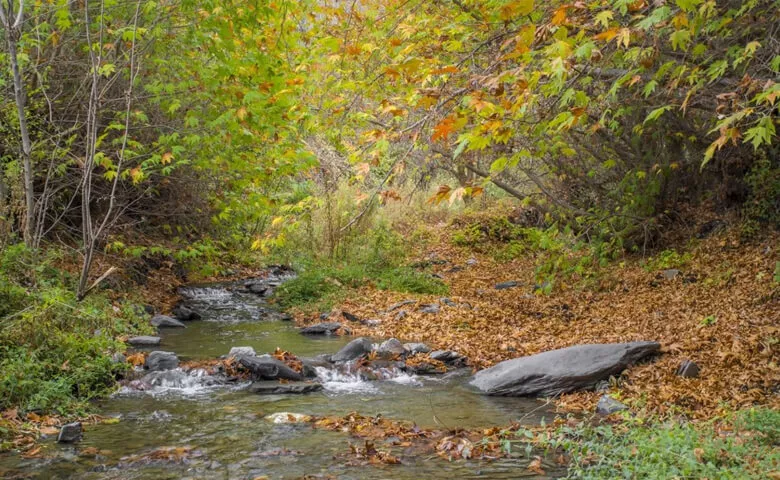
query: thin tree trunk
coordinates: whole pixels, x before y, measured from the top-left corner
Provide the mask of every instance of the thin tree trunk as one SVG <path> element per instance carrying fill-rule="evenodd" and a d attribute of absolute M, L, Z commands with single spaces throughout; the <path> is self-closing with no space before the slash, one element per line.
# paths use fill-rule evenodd
<path fill-rule="evenodd" d="M 23 168 L 25 203 L 25 213 L 22 231 L 25 243 L 28 247 L 32 247 L 34 243 L 33 239 L 35 230 L 33 176 L 31 156 L 31 144 L 26 115 L 26 94 L 19 67 L 17 51 L 17 40 L 16 35 L 20 32 L 23 19 L 24 2 L 20 1 L 16 18 L 14 21 L 12 5 L 9 1 L 8 10 L 0 0 L 0 18 L 2 22 L 9 54 L 9 61 L 12 71 L 14 87 L 14 92 L 19 124 L 19 131 L 21 139 L 21 157 Z"/>

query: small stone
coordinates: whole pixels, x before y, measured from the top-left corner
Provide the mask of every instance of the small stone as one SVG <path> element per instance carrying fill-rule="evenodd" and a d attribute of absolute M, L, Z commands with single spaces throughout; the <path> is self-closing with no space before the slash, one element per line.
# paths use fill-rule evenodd
<path fill-rule="evenodd" d="M 446 305 L 450 307 L 456 307 L 457 305 L 457 303 L 446 297 L 442 297 L 439 301 L 441 302 L 439 303 Z"/>
<path fill-rule="evenodd" d="M 154 326 L 158 328 L 185 328 L 185 325 L 180 321 L 176 319 L 169 316 L 163 315 L 157 315 L 152 318 L 150 323 Z"/>
<path fill-rule="evenodd" d="M 395 320 L 401 320 L 405 318 L 408 314 L 409 313 L 405 310 L 400 310 L 395 316 Z"/>
<path fill-rule="evenodd" d="M 460 354 L 450 350 L 438 350 L 430 353 L 430 358 L 446 363 L 453 363 L 462 358 Z"/>
<path fill-rule="evenodd" d="M 249 346 L 241 346 L 237 347 L 232 347 L 228 354 L 228 358 L 234 357 L 245 356 L 256 356 L 256 353 L 253 347 Z"/>
<path fill-rule="evenodd" d="M 137 337 L 132 337 L 127 340 L 127 343 L 133 346 L 153 346 L 160 345 L 161 341 L 160 337 L 152 336 L 135 336 Z"/>
<path fill-rule="evenodd" d="M 477 259 L 473 258 L 469 258 L 465 263 L 470 266 L 476 265 L 478 263 Z"/>
<path fill-rule="evenodd" d="M 407 343 L 402 346 L 412 354 L 427 353 L 431 352 L 431 348 L 427 345 L 423 343 Z"/>
<path fill-rule="evenodd" d="M 147 357 L 143 368 L 153 371 L 171 370 L 177 368 L 179 362 L 177 357 L 173 352 L 159 351 L 152 351 Z"/>
<path fill-rule="evenodd" d="M 369 327 L 375 327 L 381 325 L 382 321 L 383 320 L 377 319 L 369 319 L 364 322 L 365 325 Z"/>
<path fill-rule="evenodd" d="M 387 340 L 380 345 L 377 350 L 377 355 L 384 357 L 392 357 L 398 355 L 403 355 L 407 353 L 407 351 L 403 344 L 399 340 L 392 338 Z"/>
<path fill-rule="evenodd" d="M 391 312 L 396 310 L 404 306 L 409 305 L 416 303 L 416 301 L 414 300 L 408 299 L 410 300 L 405 300 L 394 304 L 387 308 L 386 312 Z"/>
<path fill-rule="evenodd" d="M 520 284 L 516 281 L 507 281 L 499 283 L 495 284 L 495 289 L 498 290 L 508 289 L 513 288 L 518 286 Z"/>
<path fill-rule="evenodd" d="M 698 365 L 692 361 L 686 359 L 682 362 L 677 370 L 676 374 L 683 377 L 688 378 L 697 378 L 700 373 L 700 369 Z"/>
<path fill-rule="evenodd" d="M 346 311 L 341 311 L 342 315 L 346 320 L 354 322 L 361 322 L 361 320 L 358 316 Z"/>
<path fill-rule="evenodd" d="M 438 314 L 440 310 L 440 309 L 439 305 L 435 304 L 423 304 L 425 305 L 421 305 L 420 311 L 421 313 L 432 314 Z"/>
<path fill-rule="evenodd" d="M 323 322 L 317 324 L 302 328 L 300 331 L 301 334 L 308 335 L 333 335 L 342 327 L 342 323 L 332 322 Z"/>
<path fill-rule="evenodd" d="M 329 318 L 330 317 L 330 313 L 328 312 L 324 312 L 320 314 L 319 317 L 320 320 L 325 320 Z"/>
<path fill-rule="evenodd" d="M 596 409 L 596 413 L 603 415 L 609 415 L 621 411 L 628 410 L 627 406 L 616 400 L 607 395 L 603 395 L 599 400 Z"/>
<path fill-rule="evenodd" d="M 264 419 L 270 422 L 275 424 L 298 423 L 307 422 L 312 420 L 312 416 L 303 414 L 286 412 L 278 412 L 271 414 L 267 415 Z"/>
<path fill-rule="evenodd" d="M 82 433 L 83 431 L 81 422 L 72 422 L 74 423 L 69 423 L 62 426 L 57 438 L 57 443 L 71 443 L 78 442 L 82 437 Z"/>
<path fill-rule="evenodd" d="M 122 364 L 126 362 L 126 358 L 125 355 L 120 352 L 115 352 L 112 356 L 111 361 L 112 363 L 117 364 Z"/>
<path fill-rule="evenodd" d="M 457 273 L 465 269 L 464 268 L 464 267 L 456 265 L 447 270 L 447 273 Z"/>
<path fill-rule="evenodd" d="M 662 272 L 663 278 L 666 280 L 672 280 L 674 279 L 681 274 L 681 271 L 677 269 L 667 269 Z"/>

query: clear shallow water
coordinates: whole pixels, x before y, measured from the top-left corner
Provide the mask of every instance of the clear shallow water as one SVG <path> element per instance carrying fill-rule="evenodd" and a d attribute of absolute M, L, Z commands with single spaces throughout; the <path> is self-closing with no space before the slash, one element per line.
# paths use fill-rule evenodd
<path fill-rule="evenodd" d="M 518 420 L 531 425 L 551 416 L 540 402 L 527 399 L 488 397 L 475 394 L 465 386 L 469 372 L 463 371 L 440 376 L 416 376 L 390 371 L 384 381 L 363 381 L 356 376 L 322 369 L 318 371 L 325 390 L 307 395 L 256 395 L 245 390 L 246 384 L 211 385 L 200 372 L 169 372 L 155 380 L 153 390 L 142 392 L 125 389 L 99 403 L 101 415 L 119 418 L 118 424 L 85 426 L 84 440 L 72 447 L 47 441 L 44 446 L 45 458 L 25 460 L 11 454 L 0 458 L 0 478 L 83 479 L 252 479 L 259 477 L 294 479 L 313 474 L 345 479 L 489 478 L 506 479 L 535 476 L 525 469 L 528 460 L 522 458 L 493 461 L 448 461 L 435 455 L 392 447 L 403 464 L 382 466 L 346 466 L 351 457 L 349 445 L 364 442 L 345 433 L 317 430 L 306 424 L 272 424 L 262 417 L 282 411 L 322 416 L 341 415 L 353 412 L 415 422 L 422 427 L 445 429 L 502 426 Z M 281 321 L 260 296 L 216 287 L 203 287 L 183 292 L 205 319 L 187 323 L 187 329 L 163 329 L 161 350 L 175 351 L 182 359 L 213 358 L 227 353 L 232 346 L 252 346 L 260 355 L 278 347 L 304 357 L 335 352 L 351 338 L 307 337 L 299 334 L 290 322 Z M 164 456 L 169 458 L 149 460 L 148 454 L 158 448 L 187 448 Z M 375 442 L 379 449 L 392 449 L 380 439 Z M 562 473 L 551 466 L 546 471 Z"/>

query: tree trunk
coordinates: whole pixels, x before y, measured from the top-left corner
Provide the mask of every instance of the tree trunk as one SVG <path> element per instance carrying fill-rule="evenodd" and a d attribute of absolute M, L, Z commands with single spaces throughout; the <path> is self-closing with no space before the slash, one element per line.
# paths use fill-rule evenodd
<path fill-rule="evenodd" d="M 33 176 L 31 156 L 31 144 L 26 115 L 26 94 L 19 67 L 17 52 L 17 34 L 20 30 L 24 3 L 20 3 L 16 21 L 13 20 L 13 10 L 6 11 L 4 6 L 0 4 L 0 15 L 2 19 L 9 56 L 9 60 L 13 77 L 15 102 L 17 107 L 19 126 L 19 131 L 21 139 L 21 159 L 23 167 L 25 203 L 25 213 L 22 228 L 25 242 L 28 247 L 34 246 L 33 232 L 35 232 L 34 217 L 34 203 Z"/>

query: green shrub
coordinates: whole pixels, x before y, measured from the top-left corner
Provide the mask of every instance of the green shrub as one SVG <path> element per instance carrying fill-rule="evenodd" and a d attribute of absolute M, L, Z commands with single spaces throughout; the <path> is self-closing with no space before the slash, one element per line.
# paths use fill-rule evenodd
<path fill-rule="evenodd" d="M 742 216 L 741 235 L 747 239 L 754 237 L 761 231 L 763 225 L 769 225 L 776 229 L 780 228 L 780 167 L 774 164 L 764 156 L 758 159 L 745 177 L 745 182 L 750 190 L 749 196 L 742 208 Z"/>

